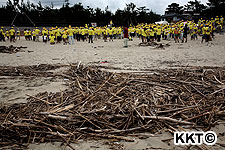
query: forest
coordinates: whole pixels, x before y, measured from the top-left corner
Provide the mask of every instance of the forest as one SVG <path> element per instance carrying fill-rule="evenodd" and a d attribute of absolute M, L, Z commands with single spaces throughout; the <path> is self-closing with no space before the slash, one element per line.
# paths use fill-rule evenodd
<path fill-rule="evenodd" d="M 14 19 L 14 25 L 19 26 L 66 26 L 70 25 L 75 26 L 84 26 L 85 24 L 89 24 L 93 22 L 97 23 L 98 26 L 104 26 L 108 24 L 112 19 L 114 26 L 132 25 L 136 25 L 139 23 L 152 23 L 160 20 L 161 15 L 154 12 L 149 8 L 145 7 L 147 6 L 138 7 L 133 3 L 126 4 L 126 6 L 123 10 L 117 9 L 114 13 L 109 10 L 107 5 L 104 10 L 99 8 L 83 7 L 82 3 L 70 4 L 69 0 L 65 0 L 65 4 L 64 2 L 61 8 L 55 8 L 52 2 L 50 6 L 46 5 L 44 7 L 40 1 L 36 4 L 32 3 L 29 1 L 8 0 L 5 5 L 0 6 L 0 26 L 10 26 Z M 167 13 L 176 13 L 181 14 L 185 11 L 191 13 L 199 13 L 201 17 L 208 18 L 223 15 L 224 17 L 225 13 L 222 8 L 225 8 L 225 0 L 208 0 L 208 3 L 205 5 L 199 1 L 195 0 L 193 1 L 189 1 L 186 5 L 182 6 L 176 3 L 173 3 L 168 6 L 165 11 Z"/>

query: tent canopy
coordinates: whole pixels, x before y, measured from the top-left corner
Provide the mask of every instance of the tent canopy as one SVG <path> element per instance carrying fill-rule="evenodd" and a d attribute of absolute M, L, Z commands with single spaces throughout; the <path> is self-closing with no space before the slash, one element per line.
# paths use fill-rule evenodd
<path fill-rule="evenodd" d="M 168 22 L 166 21 L 157 21 L 159 22 L 155 22 L 155 24 L 168 24 Z"/>

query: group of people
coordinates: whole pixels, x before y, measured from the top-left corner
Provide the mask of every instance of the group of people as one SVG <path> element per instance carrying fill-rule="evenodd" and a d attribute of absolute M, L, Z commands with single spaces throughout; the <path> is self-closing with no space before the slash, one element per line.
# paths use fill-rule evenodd
<path fill-rule="evenodd" d="M 187 42 L 188 36 L 189 35 L 191 36 L 191 40 L 197 40 L 198 36 L 202 36 L 202 41 L 200 42 L 208 42 L 214 38 L 214 33 L 216 32 L 221 33 L 222 29 L 223 29 L 224 19 L 221 15 L 221 19 L 217 16 L 216 18 L 212 18 L 209 20 L 203 20 L 201 17 L 196 24 L 194 21 L 180 21 L 174 24 L 157 25 L 153 24 L 147 25 L 142 24 L 135 29 L 131 28 L 130 30 L 132 34 L 135 30 L 136 32 L 138 37 L 142 38 L 142 42 L 148 42 L 155 41 L 155 40 L 160 43 L 161 39 L 168 40 L 174 39 L 175 42 Z"/>
<path fill-rule="evenodd" d="M 198 36 L 202 36 L 201 42 L 208 42 L 214 38 L 214 32 L 221 32 L 224 23 L 224 19 L 221 15 L 220 19 L 218 16 L 209 20 L 198 19 L 198 22 L 190 21 L 180 21 L 176 23 L 166 24 L 139 24 L 136 26 L 131 26 L 126 28 L 124 27 L 107 27 L 109 26 L 101 27 L 88 27 L 86 24 L 85 27 L 61 27 L 43 28 L 41 31 L 37 26 L 34 30 L 29 29 L 25 29 L 22 33 L 17 27 L 17 31 L 12 26 L 10 30 L 4 30 L 4 27 L 1 27 L 0 34 L 0 41 L 5 41 L 5 37 L 11 42 L 15 42 L 16 40 L 20 40 L 21 32 L 27 41 L 32 40 L 38 42 L 40 41 L 39 36 L 42 36 L 42 41 L 47 43 L 49 40 L 50 44 L 54 44 L 63 42 L 63 44 L 74 44 L 76 39 L 77 42 L 82 41 L 88 41 L 88 43 L 93 43 L 94 40 L 97 40 L 102 38 L 105 43 L 109 37 L 109 41 L 113 41 L 115 39 L 119 39 L 124 38 L 124 46 L 127 47 L 127 39 L 132 40 L 135 36 L 142 40 L 142 42 L 151 42 L 155 41 L 159 42 L 163 39 L 164 40 L 172 40 L 172 39 L 176 42 L 187 42 L 188 36 L 189 35 L 191 36 L 191 40 L 197 40 Z"/>

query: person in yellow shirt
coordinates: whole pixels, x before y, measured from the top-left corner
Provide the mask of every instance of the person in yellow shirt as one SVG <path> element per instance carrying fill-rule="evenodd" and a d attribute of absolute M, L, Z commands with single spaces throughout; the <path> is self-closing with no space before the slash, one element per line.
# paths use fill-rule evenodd
<path fill-rule="evenodd" d="M 157 42 L 160 42 L 161 38 L 162 31 L 160 26 L 159 28 L 158 26 L 157 33 Z"/>
<path fill-rule="evenodd" d="M 206 41 L 206 27 L 203 26 L 202 29 L 202 40 L 201 42 L 202 44 L 205 39 Z"/>
<path fill-rule="evenodd" d="M 120 40 L 121 39 L 122 29 L 120 26 L 117 30 L 117 38 L 118 36 Z"/>
<path fill-rule="evenodd" d="M 28 40 L 28 30 L 26 29 L 24 29 L 24 34 L 25 40 Z"/>
<path fill-rule="evenodd" d="M 92 28 L 90 27 L 88 31 L 89 38 L 89 42 L 87 43 L 93 43 L 93 38 L 94 32 Z"/>
<path fill-rule="evenodd" d="M 146 41 L 146 36 L 147 38 L 146 32 L 146 28 L 142 28 L 141 30 L 142 42 L 143 43 L 147 42 Z"/>
<path fill-rule="evenodd" d="M 148 27 L 146 31 L 147 39 L 146 37 L 148 43 L 149 41 L 150 43 L 150 29 Z"/>
<path fill-rule="evenodd" d="M 151 26 L 150 31 L 150 41 L 153 42 L 154 42 L 154 38 L 155 40 L 154 35 L 154 30 Z"/>
<path fill-rule="evenodd" d="M 0 32 L 0 41 L 3 41 L 4 43 L 5 39 L 4 34 L 5 34 L 3 29 L 5 28 L 1 27 Z"/>
<path fill-rule="evenodd" d="M 67 45 L 68 41 L 68 36 L 66 31 L 65 30 L 62 36 L 62 38 L 64 43 L 62 44 Z"/>
<path fill-rule="evenodd" d="M 218 16 L 216 16 L 215 20 L 216 26 L 220 23 L 220 20 Z"/>
<path fill-rule="evenodd" d="M 105 29 L 103 29 L 103 38 L 104 42 L 107 42 L 107 30 Z"/>
<path fill-rule="evenodd" d="M 11 27 L 10 31 L 9 29 L 10 38 L 10 42 L 15 42 L 15 31 L 13 27 Z"/>
<path fill-rule="evenodd" d="M 10 34 L 8 30 L 6 28 L 5 36 L 6 34 L 7 40 L 9 40 Z"/>
<path fill-rule="evenodd" d="M 223 28 L 224 20 L 224 19 L 222 15 L 221 14 L 220 23 Z"/>
<path fill-rule="evenodd" d="M 37 26 L 36 29 L 34 31 L 36 39 L 36 40 L 34 41 L 39 42 L 39 37 L 40 31 Z"/>
<path fill-rule="evenodd" d="M 49 37 L 50 39 L 50 43 L 51 45 L 55 44 L 55 36 L 53 34 Z"/>
<path fill-rule="evenodd" d="M 113 41 L 113 29 L 111 27 L 108 31 L 109 37 L 109 41 Z"/>
<path fill-rule="evenodd" d="M 62 29 L 58 28 L 55 33 L 56 39 L 57 42 L 55 43 L 60 43 L 62 39 L 62 37 L 61 33 L 62 35 L 61 30 Z M 74 37 L 73 36 L 73 38 L 74 38 Z"/>
<path fill-rule="evenodd" d="M 46 43 L 47 43 L 48 35 L 48 30 L 45 28 L 43 28 L 42 33 L 43 42 Z"/>
<path fill-rule="evenodd" d="M 85 27 L 84 29 L 85 35 L 85 39 L 87 42 L 88 34 L 88 27 Z"/>
<path fill-rule="evenodd" d="M 32 36 L 34 43 L 36 39 L 36 33 L 34 29 L 32 32 Z"/>
<path fill-rule="evenodd" d="M 117 37 L 117 28 L 114 28 L 113 31 L 113 36 L 115 40 Z"/>
<path fill-rule="evenodd" d="M 68 32 L 68 36 L 69 44 L 74 44 L 74 40 L 73 35 L 74 30 L 72 28 L 70 24 L 69 27 L 67 31 Z"/>

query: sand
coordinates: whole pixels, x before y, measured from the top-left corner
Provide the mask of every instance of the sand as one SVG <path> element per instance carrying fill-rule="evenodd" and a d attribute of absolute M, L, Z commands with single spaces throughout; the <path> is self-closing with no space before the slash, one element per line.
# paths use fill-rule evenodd
<path fill-rule="evenodd" d="M 165 49 L 156 49 L 152 47 L 139 47 L 138 44 L 142 41 L 136 38 L 128 43 L 129 47 L 127 48 L 123 48 L 123 40 L 116 39 L 112 42 L 103 42 L 103 40 L 94 41 L 94 43 L 90 44 L 86 42 L 77 42 L 73 45 L 68 45 L 58 44 L 54 45 L 46 44 L 41 42 L 25 41 L 23 36 L 17 43 L 4 42 L 0 42 L 0 46 L 7 46 L 11 45 L 18 46 L 24 46 L 28 48 L 23 51 L 15 54 L 10 54 L 0 53 L 0 66 L 16 66 L 25 65 L 50 64 L 67 64 L 80 62 L 87 65 L 91 64 L 105 66 L 113 68 L 109 71 L 128 72 L 142 71 L 150 69 L 159 69 L 183 66 L 225 66 L 225 36 L 223 35 L 217 34 L 214 40 L 208 45 L 205 43 L 201 44 L 200 40 L 192 41 L 189 39 L 188 43 L 176 43 L 173 41 L 162 41 L 163 44 L 170 44 L 170 47 L 166 47 Z M 56 92 L 66 89 L 66 83 L 63 79 L 47 78 L 41 78 L 23 79 L 19 77 L 8 77 L 0 76 L 0 91 L 1 103 L 15 103 L 26 102 L 27 94 L 34 95 L 40 92 L 48 91 L 49 92 Z M 75 149 L 84 150 L 95 150 L 118 149 L 132 150 L 153 149 L 183 149 L 186 147 L 180 147 L 174 146 L 171 134 L 167 131 L 163 131 L 160 133 L 153 135 L 146 133 L 142 134 L 142 139 L 135 139 L 135 142 L 113 142 L 109 140 L 103 140 L 97 141 L 93 140 L 85 141 L 81 140 L 75 144 L 71 144 Z M 31 144 L 29 148 L 36 150 L 58 150 L 66 148 L 60 144 L 62 143 L 45 143 L 43 144 Z M 216 132 L 218 136 L 218 142 L 224 144 L 225 142 L 225 123 L 211 129 Z M 217 144 L 212 147 L 207 146 L 210 149 L 225 149 L 225 148 Z M 166 139 L 170 139 L 165 142 L 162 142 Z M 66 149 L 70 149 L 68 146 Z"/>
<path fill-rule="evenodd" d="M 134 41 L 129 41 L 129 48 L 123 48 L 123 40 L 115 40 L 112 42 L 103 42 L 103 40 L 94 41 L 94 43 L 90 44 L 87 42 L 77 42 L 73 45 L 69 45 L 57 44 L 55 45 L 45 44 L 41 42 L 25 41 L 23 37 L 20 37 L 23 39 L 15 43 L 5 42 L 6 43 L 0 42 L 0 46 L 5 45 L 26 46 L 25 52 L 21 52 L 14 54 L 0 54 L 0 65 L 10 65 L 14 66 L 23 65 L 29 65 L 45 63 L 49 63 L 53 64 L 60 63 L 65 64 L 77 62 L 81 61 L 83 64 L 94 63 L 100 64 L 99 62 L 105 61 L 109 62 L 104 65 L 126 69 L 135 69 L 164 68 L 173 66 L 177 65 L 188 66 L 186 65 L 195 66 L 223 66 L 225 63 L 225 45 L 224 43 L 225 39 L 225 35 L 216 35 L 216 39 L 207 46 L 207 43 L 200 44 L 200 40 L 192 41 L 189 40 L 188 43 L 176 43 L 172 40 L 173 41 L 162 41 L 162 43 L 168 43 L 172 45 L 164 50 L 156 49 L 149 47 L 139 47 L 138 45 L 141 41 L 135 37 Z M 34 51 L 29 53 L 26 51 Z"/>

